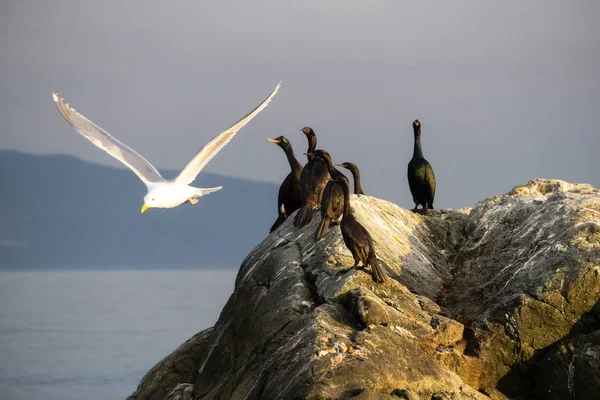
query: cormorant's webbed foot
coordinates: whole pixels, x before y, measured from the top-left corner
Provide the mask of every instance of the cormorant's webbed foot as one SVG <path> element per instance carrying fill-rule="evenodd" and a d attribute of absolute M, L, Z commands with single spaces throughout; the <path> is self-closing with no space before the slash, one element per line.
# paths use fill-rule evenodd
<path fill-rule="evenodd" d="M 361 261 L 356 261 L 354 265 L 351 267 L 347 269 L 343 270 L 341 270 L 345 272 L 345 273 L 349 272 L 353 270 L 363 270 L 365 269 L 364 265 L 359 266 L 359 262 Z"/>
<path fill-rule="evenodd" d="M 351 272 L 351 271 L 356 269 L 357 267 L 358 266 L 354 265 L 352 267 L 341 269 L 339 270 L 340 274 L 345 274 Z"/>

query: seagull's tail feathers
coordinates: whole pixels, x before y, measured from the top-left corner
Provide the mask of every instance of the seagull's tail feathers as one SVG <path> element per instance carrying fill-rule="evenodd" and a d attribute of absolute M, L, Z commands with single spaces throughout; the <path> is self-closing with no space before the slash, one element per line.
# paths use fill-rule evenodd
<path fill-rule="evenodd" d="M 206 188 L 196 188 L 195 195 L 195 197 L 201 197 L 208 194 L 215 192 L 223 188 L 222 186 L 218 186 L 220 187 Z"/>

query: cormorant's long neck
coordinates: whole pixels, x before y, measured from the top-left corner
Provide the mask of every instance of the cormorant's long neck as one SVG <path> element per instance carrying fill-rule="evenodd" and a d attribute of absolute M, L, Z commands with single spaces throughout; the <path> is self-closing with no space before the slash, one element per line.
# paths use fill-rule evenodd
<path fill-rule="evenodd" d="M 315 151 L 317 143 L 316 135 L 312 134 L 311 133 L 308 137 L 309 146 L 308 149 L 307 153 L 310 153 Z"/>
<path fill-rule="evenodd" d="M 343 183 L 339 185 L 343 188 L 342 189 L 344 194 L 344 204 L 343 215 L 346 216 L 352 215 L 351 214 L 350 195 L 349 186 Z"/>
<path fill-rule="evenodd" d="M 285 149 L 285 151 L 292 173 L 293 173 L 299 177 L 301 172 L 303 168 L 301 164 L 299 163 L 294 154 L 293 149 L 290 147 Z"/>
<path fill-rule="evenodd" d="M 354 168 L 351 171 L 354 181 L 354 194 L 362 194 L 364 193 L 361 186 L 360 177 L 360 173 L 358 169 Z"/>
<path fill-rule="evenodd" d="M 422 158 L 423 156 L 423 154 L 421 144 L 421 136 L 419 132 L 417 135 L 415 135 L 414 147 L 413 158 Z"/>
<path fill-rule="evenodd" d="M 323 160 L 325 163 L 327 167 L 329 173 L 332 174 L 333 174 L 334 170 L 335 169 L 331 160 L 332 159 L 323 158 Z"/>

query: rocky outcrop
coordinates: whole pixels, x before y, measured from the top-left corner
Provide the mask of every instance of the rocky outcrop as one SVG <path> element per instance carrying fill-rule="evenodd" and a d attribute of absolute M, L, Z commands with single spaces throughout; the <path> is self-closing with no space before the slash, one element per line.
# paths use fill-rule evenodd
<path fill-rule="evenodd" d="M 350 252 L 344 247 L 338 227 L 333 227 L 319 243 L 313 240 L 319 217 L 301 230 L 295 230 L 289 220 L 262 242 L 242 263 L 233 293 L 215 326 L 193 337 L 150 370 L 130 399 L 399 399 L 498 399 L 513 398 L 578 399 L 595 398 L 600 388 L 600 192 L 591 186 L 552 180 L 534 180 L 508 193 L 480 202 L 473 209 L 433 211 L 425 218 L 385 201 L 366 196 L 352 196 L 356 218 L 372 233 L 379 259 L 392 279 L 381 285 L 373 283 L 368 271 L 346 271 L 353 263 Z"/>

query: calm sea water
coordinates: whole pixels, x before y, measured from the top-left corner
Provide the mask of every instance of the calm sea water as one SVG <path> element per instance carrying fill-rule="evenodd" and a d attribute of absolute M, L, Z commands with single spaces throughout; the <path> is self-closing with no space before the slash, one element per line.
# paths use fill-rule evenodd
<path fill-rule="evenodd" d="M 38 399 L 51 400 L 92 399 L 96 400 L 123 399 L 134 391 L 140 379 L 153 365 L 195 333 L 213 325 L 233 289 L 236 270 L 219 271 L 209 270 L 135 271 L 0 271 L 0 399 Z"/>

